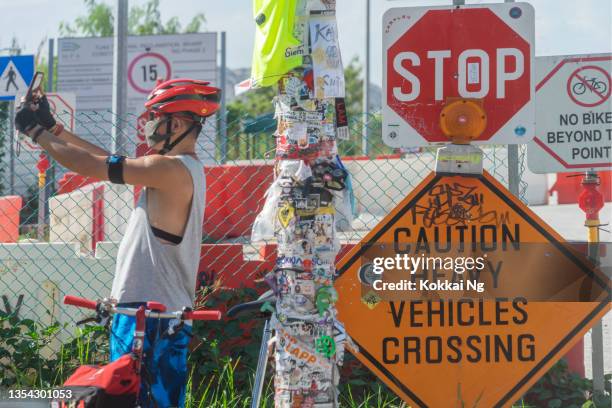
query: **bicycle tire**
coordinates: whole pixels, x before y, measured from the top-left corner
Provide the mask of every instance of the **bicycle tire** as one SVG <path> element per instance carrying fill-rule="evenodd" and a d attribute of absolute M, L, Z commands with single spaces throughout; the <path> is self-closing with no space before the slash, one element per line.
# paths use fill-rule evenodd
<path fill-rule="evenodd" d="M 572 88 L 572 92 L 576 95 L 582 95 L 586 91 L 586 87 L 582 82 L 578 82 L 574 84 Z M 581 89 L 581 91 L 578 91 L 578 89 Z"/>

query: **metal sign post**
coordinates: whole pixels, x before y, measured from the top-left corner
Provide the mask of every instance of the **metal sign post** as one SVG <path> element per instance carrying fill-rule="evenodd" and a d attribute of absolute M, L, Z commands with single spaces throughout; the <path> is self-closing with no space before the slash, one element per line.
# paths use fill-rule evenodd
<path fill-rule="evenodd" d="M 370 71 L 370 4 L 370 0 L 365 0 L 365 52 L 363 68 L 363 83 L 362 87 L 363 91 L 363 99 L 362 103 L 363 107 L 362 149 L 362 155 L 367 156 L 369 153 L 369 133 L 370 119 L 369 112 L 370 114 L 369 93 Z"/>
<path fill-rule="evenodd" d="M 16 144 L 14 120 L 15 110 L 15 99 L 17 95 L 24 95 L 28 85 L 32 80 L 34 73 L 34 55 L 19 55 L 20 49 L 11 49 L 10 51 L 13 55 L 0 57 L 0 100 L 5 100 L 9 102 L 9 107 L 8 111 L 9 117 L 9 127 L 8 132 L 11 138 L 6 142 L 10 142 L 9 155 L 9 190 L 11 195 L 15 194 L 15 166 Z"/>
<path fill-rule="evenodd" d="M 114 27 L 113 58 L 113 77 L 112 110 L 114 114 L 113 125 L 111 130 L 112 144 L 112 150 L 114 153 L 127 155 L 128 153 L 123 138 L 125 134 L 125 128 L 127 121 L 126 115 L 127 111 L 127 60 L 128 8 L 128 0 L 116 0 Z"/>
<path fill-rule="evenodd" d="M 48 75 L 47 79 L 48 81 L 46 91 L 49 92 L 53 92 L 54 90 L 53 86 L 54 78 L 54 68 L 55 63 L 54 54 L 54 47 L 55 41 L 51 38 L 48 42 Z M 48 183 L 45 189 L 45 193 L 47 197 L 51 197 L 55 192 L 56 170 L 56 162 L 53 158 L 49 157 L 50 164 L 49 171 Z M 49 206 L 46 206 L 45 213 L 45 220 L 48 224 L 49 216 Z M 74 127 L 72 127 L 72 131 L 74 131 Z"/>
<path fill-rule="evenodd" d="M 11 195 L 15 195 L 15 146 L 16 146 L 14 118 L 15 114 L 15 108 L 14 99 L 9 102 L 8 116 L 9 114 L 9 126 L 8 133 L 10 136 L 10 142 L 9 173 L 9 190 Z"/>
<path fill-rule="evenodd" d="M 219 130 L 221 148 L 220 159 L 221 164 L 225 163 L 227 159 L 227 117 L 226 94 L 226 57 L 227 53 L 226 46 L 226 33 L 224 30 L 221 34 L 221 46 L 220 53 L 221 51 L 220 72 L 220 88 L 222 89 L 221 98 L 221 107 L 219 115 Z"/>

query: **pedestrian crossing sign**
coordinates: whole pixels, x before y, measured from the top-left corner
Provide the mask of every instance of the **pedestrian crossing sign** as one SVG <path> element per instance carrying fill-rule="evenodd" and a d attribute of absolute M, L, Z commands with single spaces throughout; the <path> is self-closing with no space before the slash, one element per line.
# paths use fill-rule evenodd
<path fill-rule="evenodd" d="M 24 95 L 33 77 L 34 71 L 34 55 L 21 55 L 19 56 L 10 56 L 0 57 L 0 100 L 14 100 L 17 94 Z"/>

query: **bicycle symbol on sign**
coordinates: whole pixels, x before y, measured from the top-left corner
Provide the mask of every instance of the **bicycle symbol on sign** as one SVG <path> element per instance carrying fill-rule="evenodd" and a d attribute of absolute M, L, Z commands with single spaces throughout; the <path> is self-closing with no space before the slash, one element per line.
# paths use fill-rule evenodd
<path fill-rule="evenodd" d="M 595 77 L 589 79 L 584 78 L 584 82 L 579 80 L 573 85 L 572 90 L 575 95 L 580 95 L 584 94 L 587 90 L 594 93 L 605 94 L 607 90 L 607 86 L 605 82 L 599 80 Z"/>
<path fill-rule="evenodd" d="M 596 65 L 589 65 L 587 66 L 582 66 L 575 70 L 569 77 L 567 81 L 567 92 L 571 100 L 578 105 L 584 107 L 594 107 L 602 104 L 609 99 L 611 90 L 610 87 L 612 81 L 608 70 Z"/>

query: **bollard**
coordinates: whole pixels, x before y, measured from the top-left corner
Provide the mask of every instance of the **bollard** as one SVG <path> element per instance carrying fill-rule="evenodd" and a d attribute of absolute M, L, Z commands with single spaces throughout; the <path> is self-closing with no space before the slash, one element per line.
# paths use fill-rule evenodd
<path fill-rule="evenodd" d="M 39 159 L 36 166 L 38 170 L 38 186 L 39 190 L 38 199 L 38 207 L 37 230 L 37 239 L 41 241 L 44 240 L 45 228 L 45 218 L 46 196 L 45 192 L 46 178 L 46 173 L 49 168 L 50 164 L 48 159 L 44 152 L 39 155 Z"/>
<path fill-rule="evenodd" d="M 596 172 L 592 170 L 585 172 L 582 183 L 583 190 L 578 198 L 578 203 L 580 208 L 586 215 L 585 225 L 588 229 L 588 257 L 596 266 L 599 262 L 599 226 L 600 228 L 599 211 L 604 207 L 604 201 L 603 196 L 598 188 L 600 181 L 599 177 Z M 593 327 L 591 335 L 592 347 L 592 364 L 593 386 L 595 392 L 604 392 L 604 374 L 603 335 L 602 324 L 601 321 Z"/>

